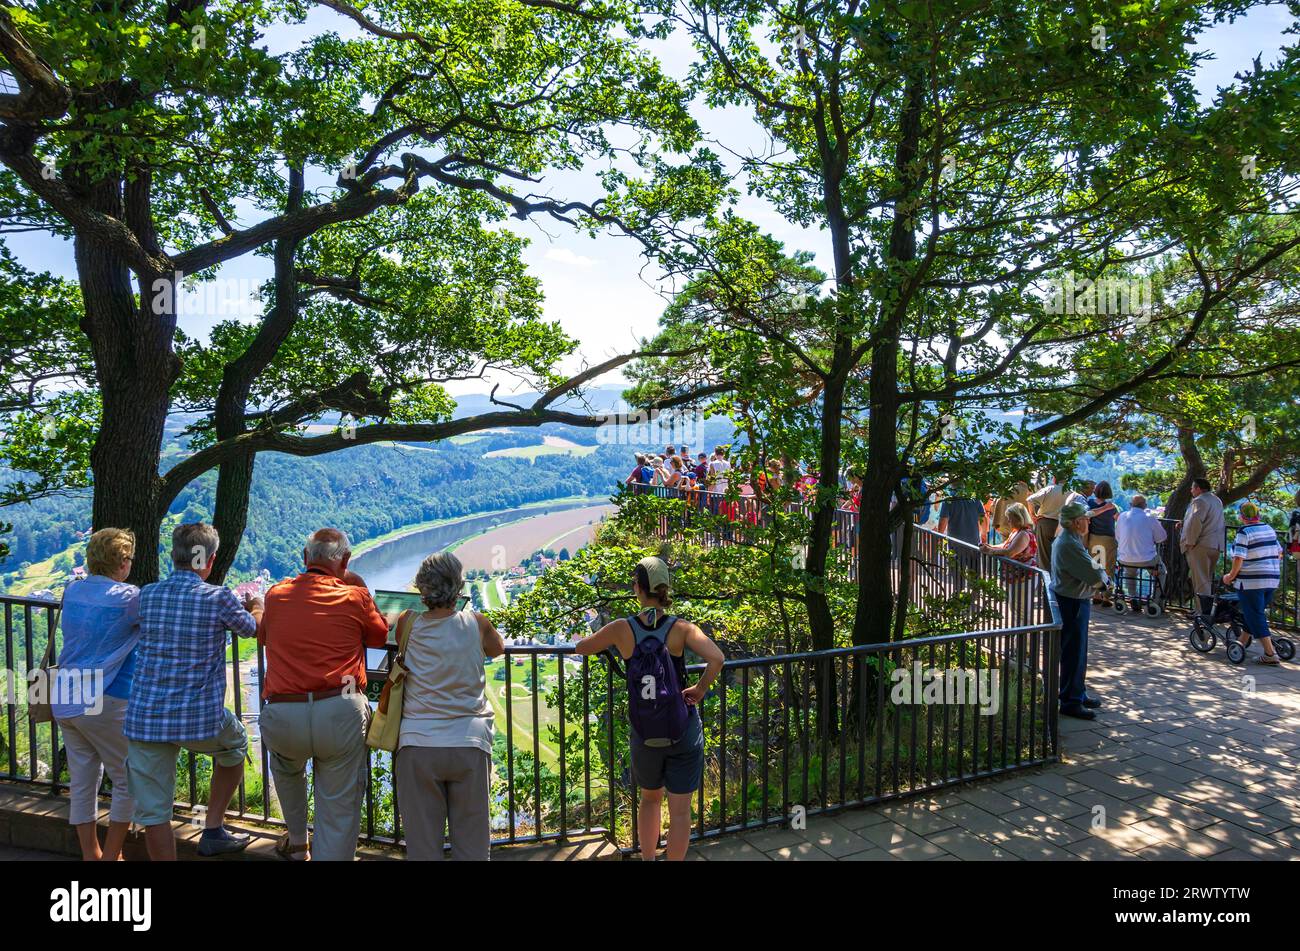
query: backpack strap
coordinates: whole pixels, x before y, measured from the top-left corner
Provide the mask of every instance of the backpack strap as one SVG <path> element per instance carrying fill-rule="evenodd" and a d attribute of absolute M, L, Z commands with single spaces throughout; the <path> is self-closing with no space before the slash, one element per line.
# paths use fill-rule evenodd
<path fill-rule="evenodd" d="M 663 626 L 662 633 L 657 626 L 653 628 L 646 625 L 637 614 L 630 615 L 627 620 L 634 636 L 634 645 L 647 637 L 654 637 L 661 640 L 666 645 L 669 632 L 677 620 L 675 616 L 664 613 L 663 618 L 668 622 Z"/>

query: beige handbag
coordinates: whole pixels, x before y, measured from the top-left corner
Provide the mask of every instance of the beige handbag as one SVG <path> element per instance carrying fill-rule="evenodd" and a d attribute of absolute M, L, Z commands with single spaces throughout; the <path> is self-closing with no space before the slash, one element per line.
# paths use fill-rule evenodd
<path fill-rule="evenodd" d="M 405 654 L 415 612 L 407 610 L 400 615 L 396 626 L 398 650 L 390 665 L 387 678 L 382 689 L 378 705 L 367 730 L 366 743 L 371 748 L 395 753 L 400 737 L 404 681 L 408 671 L 405 665 Z"/>
<path fill-rule="evenodd" d="M 28 673 L 28 713 L 32 723 L 45 723 L 55 720 L 50 699 L 57 670 L 57 665 L 52 664 L 54 640 L 51 635 L 39 669 Z M 33 696 L 41 698 L 33 700 Z"/>
<path fill-rule="evenodd" d="M 62 608 L 62 600 L 59 607 L 54 611 L 47 644 L 39 669 L 35 671 L 29 671 L 27 676 L 28 686 L 28 714 L 32 723 L 45 723 L 54 721 L 51 698 L 58 667 L 54 662 L 55 631 L 59 625 Z M 32 700 L 33 695 L 40 699 Z"/>

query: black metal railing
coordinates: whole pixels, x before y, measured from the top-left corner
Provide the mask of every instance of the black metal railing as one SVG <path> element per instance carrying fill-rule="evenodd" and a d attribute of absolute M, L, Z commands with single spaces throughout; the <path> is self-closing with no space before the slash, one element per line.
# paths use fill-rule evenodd
<path fill-rule="evenodd" d="M 894 798 L 1053 760 L 1057 753 L 1056 711 L 1059 617 L 1043 572 L 916 527 L 910 534 L 908 597 L 912 605 L 943 611 L 948 633 L 826 651 L 730 660 L 699 710 L 705 736 L 706 766 L 695 809 L 695 837 L 786 823 L 799 814 L 812 815 Z M 571 645 L 520 644 L 486 666 L 488 690 L 496 715 L 492 815 L 494 844 L 566 839 L 585 833 L 604 835 L 624 849 L 635 848 L 638 790 L 630 775 L 625 686 L 619 664 L 605 656 L 579 657 Z M 229 814 L 273 824 L 282 823 L 269 780 L 268 753 L 256 732 L 265 657 L 250 641 L 231 646 L 228 705 L 250 726 L 250 762 Z M 19 696 L 7 694 L 0 778 L 58 790 L 68 783 L 56 724 L 34 725 Z M 56 602 L 2 595 L 6 663 L 18 691 L 57 631 Z M 362 841 L 400 844 L 403 834 L 391 754 L 372 753 L 362 821 Z M 183 752 L 178 769 L 177 806 L 193 811 L 206 804 L 208 759 Z M 710 529 L 713 544 L 728 543 L 725 530 Z M 856 530 L 856 518 L 845 512 L 845 530 Z"/>

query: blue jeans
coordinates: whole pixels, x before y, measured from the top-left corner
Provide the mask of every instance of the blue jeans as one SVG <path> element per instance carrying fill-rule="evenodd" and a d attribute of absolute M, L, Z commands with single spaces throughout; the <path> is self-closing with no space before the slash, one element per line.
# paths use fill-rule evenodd
<path fill-rule="evenodd" d="M 1087 661 L 1087 643 L 1091 604 L 1090 599 L 1077 599 L 1056 595 L 1062 620 L 1059 697 L 1061 708 L 1078 708 L 1086 697 L 1085 680 Z"/>
<path fill-rule="evenodd" d="M 1271 637 L 1267 614 L 1267 610 L 1276 589 L 1242 589 L 1238 590 L 1239 604 L 1248 633 L 1255 638 L 1267 638 Z"/>

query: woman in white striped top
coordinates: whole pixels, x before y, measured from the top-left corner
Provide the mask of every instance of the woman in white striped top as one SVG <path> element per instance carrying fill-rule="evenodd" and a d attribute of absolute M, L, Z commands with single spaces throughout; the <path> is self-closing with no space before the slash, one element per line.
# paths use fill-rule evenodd
<path fill-rule="evenodd" d="M 1280 581 L 1282 548 L 1274 529 L 1260 520 L 1259 508 L 1254 502 L 1244 502 L 1239 509 L 1242 524 L 1235 538 L 1232 550 L 1232 567 L 1223 577 L 1224 584 L 1231 586 L 1235 584 L 1246 628 L 1241 637 L 1243 647 L 1248 645 L 1252 636 L 1259 640 L 1265 654 L 1257 660 L 1260 664 L 1277 665 L 1279 660 L 1272 643 L 1266 611 Z"/>

